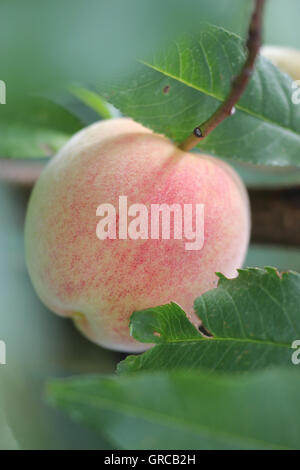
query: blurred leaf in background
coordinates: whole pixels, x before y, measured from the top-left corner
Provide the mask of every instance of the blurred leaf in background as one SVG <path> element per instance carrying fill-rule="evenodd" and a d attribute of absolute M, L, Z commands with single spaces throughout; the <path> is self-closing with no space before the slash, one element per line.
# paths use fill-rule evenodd
<path fill-rule="evenodd" d="M 95 111 L 102 119 L 110 119 L 112 116 L 110 109 L 110 105 L 103 100 L 99 94 L 94 91 L 84 87 L 74 85 L 70 87 L 70 91 L 79 101 L 83 103 L 88 107 Z"/>
<path fill-rule="evenodd" d="M 81 121 L 61 106 L 45 98 L 37 97 L 33 96 L 18 102 L 14 101 L 0 108 L 0 157 L 5 158 L 28 158 L 48 156 L 55 154 L 60 147 L 76 132 L 83 127 Z"/>
<path fill-rule="evenodd" d="M 75 420 L 87 424 L 101 433 L 105 433 L 118 448 L 125 449 L 282 449 L 300 449 L 300 384 L 298 371 L 271 370 L 253 375 L 236 377 L 208 375 L 204 373 L 184 373 L 136 375 L 119 379 L 113 378 L 89 377 L 49 383 L 48 392 L 49 401 L 65 411 Z"/>
<path fill-rule="evenodd" d="M 54 155 L 69 138 L 83 127 L 101 119 L 107 119 L 120 114 L 117 110 L 103 100 L 99 94 L 86 87 L 76 85 L 63 88 L 58 92 L 45 94 L 45 96 L 39 96 L 29 95 L 24 99 L 18 101 L 12 100 L 9 105 L 6 105 L 0 109 L 0 142 L 0 158 L 29 159 L 37 159 Z"/>

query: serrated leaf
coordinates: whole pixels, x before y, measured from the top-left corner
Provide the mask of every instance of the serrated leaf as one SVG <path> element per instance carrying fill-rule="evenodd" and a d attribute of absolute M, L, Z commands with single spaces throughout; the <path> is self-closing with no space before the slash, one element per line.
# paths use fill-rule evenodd
<path fill-rule="evenodd" d="M 280 371 L 272 370 L 253 375 L 238 377 L 214 376 L 203 373 L 141 374 L 129 377 L 115 378 L 88 377 L 52 382 L 48 388 L 48 396 L 52 403 L 68 412 L 72 418 L 91 426 L 100 432 L 108 435 L 118 448 L 133 449 L 300 449 L 300 384 L 298 371 Z"/>
<path fill-rule="evenodd" d="M 183 310 L 175 303 L 134 313 L 131 318 L 131 332 L 138 341 L 148 343 L 156 343 L 155 347 L 138 356 L 128 356 L 118 367 L 118 373 L 129 373 L 142 371 L 207 368 L 212 371 L 217 370 L 237 372 L 265 368 L 272 365 L 292 366 L 291 358 L 292 354 L 291 343 L 300 337 L 300 275 L 292 272 L 284 273 L 281 278 L 274 268 L 238 270 L 240 276 L 231 280 L 220 275 L 218 287 L 204 294 L 195 300 L 195 312 L 201 320 L 205 331 L 213 337 L 203 336 L 192 326 Z"/>
<path fill-rule="evenodd" d="M 6 105 L 1 106 L 0 111 L 0 158 L 29 158 L 51 156 L 56 153 L 67 140 L 76 132 L 82 128 L 82 123 L 68 111 L 59 105 L 44 98 L 32 97 L 17 103 L 8 101 Z"/>
<path fill-rule="evenodd" d="M 230 91 L 232 80 L 240 71 L 245 60 L 245 52 L 242 40 L 237 36 L 218 27 L 207 25 L 197 34 L 186 34 L 175 43 L 144 61 L 125 79 L 99 84 L 99 90 L 103 96 L 123 112 L 157 132 L 163 133 L 177 142 L 181 142 L 191 134 L 194 128 L 211 116 Z M 292 80 L 263 57 L 257 59 L 257 67 L 246 91 L 236 106 L 236 113 L 225 121 L 197 147 L 217 156 L 259 164 L 300 166 L 300 107 L 292 103 Z"/>

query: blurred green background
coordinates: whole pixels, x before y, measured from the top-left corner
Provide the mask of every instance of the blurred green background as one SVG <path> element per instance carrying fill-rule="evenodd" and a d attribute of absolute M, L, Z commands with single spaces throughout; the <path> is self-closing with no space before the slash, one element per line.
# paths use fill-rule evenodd
<path fill-rule="evenodd" d="M 132 63 L 166 38 L 194 28 L 202 21 L 208 21 L 244 36 L 247 30 L 248 19 L 252 6 L 252 0 L 163 0 L 109 0 L 53 0 L 49 3 L 45 0 L 0 0 L 0 41 L 1 79 L 7 81 L 9 98 L 13 98 L 13 93 L 22 94 L 26 89 L 35 92 L 46 87 L 60 87 L 63 83 L 74 80 L 95 84 L 100 76 L 123 73 L 128 68 L 132 67 Z M 299 16 L 299 0 L 268 0 L 265 23 L 265 42 L 300 47 Z"/>
<path fill-rule="evenodd" d="M 108 1 L 90 0 L 26 0 L 0 0 L 0 41 L 1 79 L 7 82 L 7 106 L 18 106 L 19 98 L 28 93 L 57 93 L 58 99 L 63 88 L 69 81 L 93 85 L 99 76 L 125 73 L 134 60 L 168 37 L 195 27 L 201 21 L 210 21 L 245 36 L 252 2 L 247 0 L 180 0 L 112 0 Z M 26 270 L 23 247 L 23 226 L 29 190 L 5 183 L 0 183 L 0 337 L 7 344 L 7 365 L 0 367 L 0 449 L 17 447 L 38 449 L 111 448 L 109 443 L 76 424 L 70 422 L 68 418 L 43 404 L 43 390 L 45 380 L 49 378 L 89 373 L 113 374 L 116 364 L 123 356 L 95 346 L 82 337 L 69 322 L 50 314 L 37 298 L 31 286 Z M 269 0 L 266 14 L 265 43 L 288 45 L 300 48 L 300 0 Z M 251 246 L 245 265 L 254 266 L 274 265 L 281 269 L 292 269 L 300 271 L 300 251 L 277 247 Z M 251 173 L 251 181 L 255 183 L 257 172 Z M 0 124 L 5 108 L 0 106 Z"/>

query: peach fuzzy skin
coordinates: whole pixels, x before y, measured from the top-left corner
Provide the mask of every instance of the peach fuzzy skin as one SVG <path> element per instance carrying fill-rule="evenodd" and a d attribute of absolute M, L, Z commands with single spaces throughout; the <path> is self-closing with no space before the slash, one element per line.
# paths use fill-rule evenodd
<path fill-rule="evenodd" d="M 248 247 L 250 225 L 248 197 L 242 182 L 228 165 L 212 157 L 182 152 L 164 137 L 155 134 L 129 119 L 116 119 L 97 123 L 76 134 L 52 160 L 41 175 L 32 193 L 26 220 L 25 237 L 26 258 L 31 279 L 40 298 L 50 309 L 60 315 L 73 318 L 79 329 L 89 338 L 98 344 L 112 349 L 132 352 L 146 349 L 146 345 L 136 342 L 129 334 L 129 318 L 134 311 L 175 301 L 196 321 L 193 311 L 193 301 L 199 295 L 216 286 L 217 280 L 216 272 L 221 272 L 228 277 L 235 277 L 237 268 L 241 267 Z M 96 235 L 96 228 L 100 218 L 96 216 L 96 208 L 103 203 L 112 203 L 117 210 L 119 198 L 122 194 L 128 197 L 128 207 L 134 203 L 146 204 L 150 214 L 150 204 L 156 203 L 205 204 L 205 241 L 202 250 L 185 251 L 185 240 L 110 240 L 99 240 Z"/>

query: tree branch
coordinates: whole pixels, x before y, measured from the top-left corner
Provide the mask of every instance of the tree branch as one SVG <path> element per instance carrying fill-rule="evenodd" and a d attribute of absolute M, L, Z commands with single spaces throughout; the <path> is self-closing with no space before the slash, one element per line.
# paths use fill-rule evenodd
<path fill-rule="evenodd" d="M 265 0 L 255 0 L 255 8 L 251 19 L 250 24 L 247 42 L 248 55 L 240 74 L 234 79 L 232 89 L 230 93 L 226 99 L 209 119 L 194 129 L 193 134 L 187 138 L 184 142 L 179 145 L 182 150 L 187 151 L 194 147 L 209 134 L 222 122 L 228 117 L 234 114 L 235 110 L 234 106 L 239 100 L 246 88 L 254 70 L 256 58 L 260 49 L 262 40 L 262 30 L 263 12 Z"/>
<path fill-rule="evenodd" d="M 252 229 L 252 242 L 270 244 L 274 244 L 288 246 L 296 246 L 300 247 L 300 188 L 295 188 L 276 190 L 249 190 L 251 207 Z"/>

